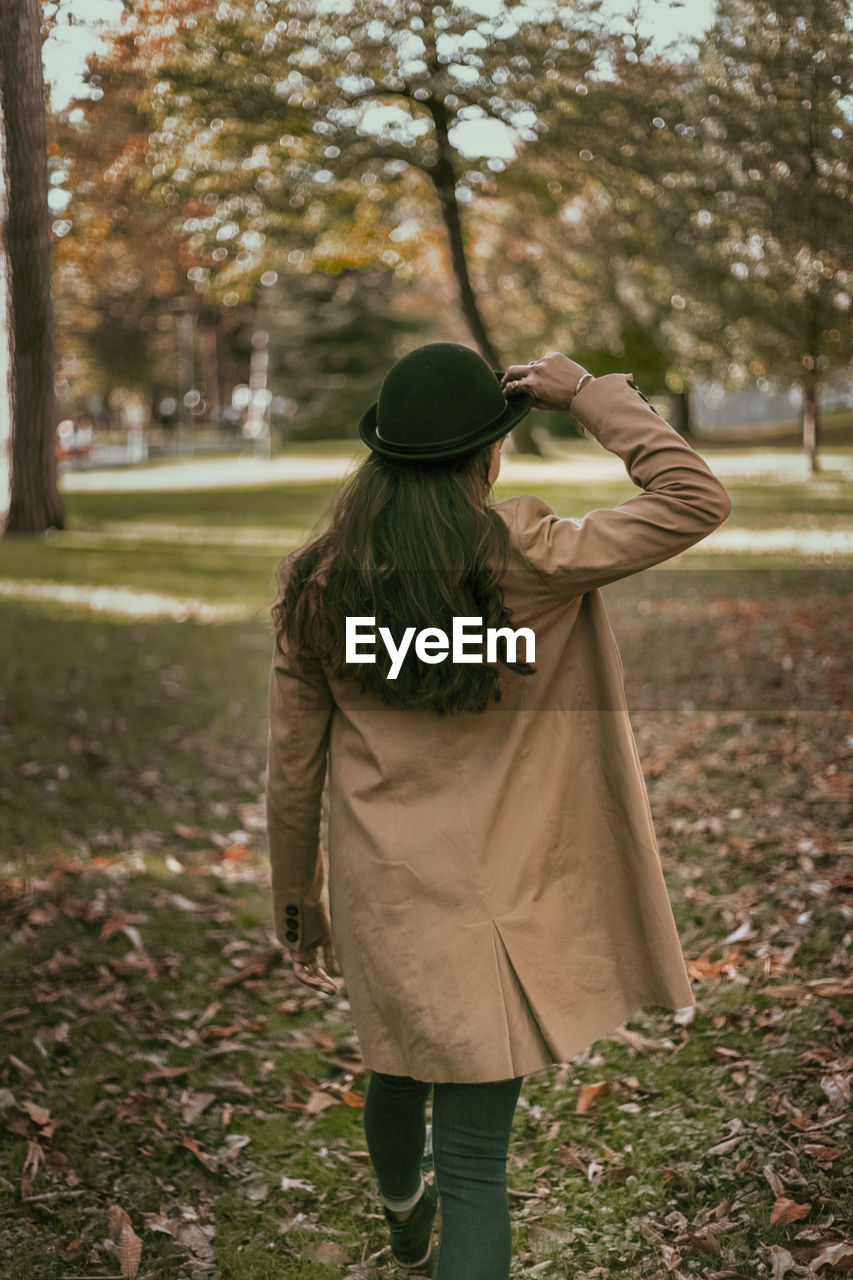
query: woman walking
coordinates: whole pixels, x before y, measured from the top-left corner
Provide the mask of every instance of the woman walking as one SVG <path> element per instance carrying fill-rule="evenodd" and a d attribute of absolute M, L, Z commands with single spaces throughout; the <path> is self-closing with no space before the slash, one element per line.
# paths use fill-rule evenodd
<path fill-rule="evenodd" d="M 414 350 L 393 365 L 359 427 L 371 453 L 336 497 L 326 531 L 282 562 L 270 685 L 267 802 L 275 927 L 302 980 L 324 992 L 337 990 L 330 974 L 339 962 L 368 1075 L 363 1124 L 396 1260 L 411 1269 L 429 1265 L 432 1222 L 440 1202 L 442 1230 L 432 1273 L 439 1280 L 508 1280 L 511 1253 L 505 1165 L 512 1119 L 524 1076 L 570 1059 L 646 1005 L 681 1008 L 694 1003 L 660 864 L 647 794 L 625 701 L 622 664 L 598 588 L 676 555 L 711 532 L 730 514 L 730 499 L 701 457 L 654 411 L 629 374 L 595 376 L 559 352 L 495 375 L 476 353 L 457 344 L 435 343 Z M 505 434 L 533 407 L 569 411 L 604 447 L 620 456 L 641 493 L 615 507 L 568 520 L 533 495 L 491 503 Z M 330 792 L 328 915 L 317 831 L 327 766 Z M 422 1177 L 426 1101 L 431 1091 L 435 1188 Z"/>

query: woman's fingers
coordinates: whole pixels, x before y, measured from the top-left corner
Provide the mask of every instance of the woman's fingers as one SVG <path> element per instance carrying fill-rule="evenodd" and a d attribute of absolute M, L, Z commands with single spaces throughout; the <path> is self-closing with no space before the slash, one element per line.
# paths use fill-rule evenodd
<path fill-rule="evenodd" d="M 549 352 L 532 363 L 510 365 L 505 372 L 502 381 L 502 388 L 505 394 L 524 392 L 532 396 L 534 407 L 549 410 L 567 409 L 571 402 L 578 380 L 585 370 L 581 365 L 559 352 Z"/>
<path fill-rule="evenodd" d="M 306 985 L 330 994 L 336 993 L 338 989 L 337 983 L 326 970 L 336 968 L 336 960 L 331 942 L 329 942 L 291 954 L 295 976 Z M 323 948 L 325 967 L 319 961 L 320 946 Z"/>
<path fill-rule="evenodd" d="M 313 988 L 329 994 L 337 993 L 337 986 L 335 982 L 320 964 L 316 961 L 310 964 L 296 961 L 294 965 L 294 973 L 300 981 Z"/>
<path fill-rule="evenodd" d="M 502 379 L 502 386 L 506 387 L 509 383 L 513 383 L 517 382 L 526 376 L 530 372 L 531 364 L 516 364 L 508 367 L 504 372 Z"/>

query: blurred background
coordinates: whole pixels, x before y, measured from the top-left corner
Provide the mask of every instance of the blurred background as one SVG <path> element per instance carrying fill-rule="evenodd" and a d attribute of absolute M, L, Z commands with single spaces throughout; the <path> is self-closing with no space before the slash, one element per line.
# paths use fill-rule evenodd
<path fill-rule="evenodd" d="M 851 424 L 850 15 L 847 0 L 832 0 L 803 14 L 792 4 L 627 2 L 424 3 L 176 0 L 92 0 L 73 6 L 54 0 L 42 5 L 49 100 L 49 200 L 52 219 L 58 449 L 64 467 L 244 448 L 267 454 L 286 441 L 355 438 L 357 420 L 391 361 L 415 344 L 443 338 L 474 344 L 495 366 L 560 348 L 596 372 L 629 370 L 681 431 L 707 440 L 803 443 L 814 466 L 817 441 L 846 442 Z M 571 420 L 539 415 L 516 433 L 516 448 L 540 453 L 550 436 L 575 435 Z"/>

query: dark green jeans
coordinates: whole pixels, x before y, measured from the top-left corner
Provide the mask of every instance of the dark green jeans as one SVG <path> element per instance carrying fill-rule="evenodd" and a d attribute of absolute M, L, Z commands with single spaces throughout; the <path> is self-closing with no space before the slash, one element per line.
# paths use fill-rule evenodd
<path fill-rule="evenodd" d="M 512 1119 L 524 1077 L 485 1083 L 433 1083 L 371 1071 L 365 1097 L 364 1125 L 367 1144 L 383 1200 L 398 1204 L 411 1198 L 419 1189 L 426 1132 L 425 1104 L 433 1089 L 432 1140 L 436 1182 L 441 1204 L 441 1236 L 435 1280 L 508 1280 L 511 1255 L 511 1233 L 506 1184 L 506 1163 Z"/>

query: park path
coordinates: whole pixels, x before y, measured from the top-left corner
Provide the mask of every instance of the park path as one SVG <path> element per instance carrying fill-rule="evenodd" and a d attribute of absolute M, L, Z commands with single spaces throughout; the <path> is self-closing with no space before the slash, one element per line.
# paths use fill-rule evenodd
<path fill-rule="evenodd" d="M 268 460 L 246 457 L 191 458 L 152 466 L 66 471 L 61 478 L 61 488 L 67 493 L 135 491 L 177 491 L 265 486 L 305 483 L 337 483 L 365 456 L 362 450 L 342 451 L 331 456 L 285 455 Z M 625 467 L 619 458 L 584 442 L 567 446 L 563 455 L 539 459 L 502 456 L 501 482 L 514 485 L 556 484 L 583 481 L 591 484 L 614 482 L 626 479 Z M 764 451 L 712 450 L 706 457 L 715 473 L 723 480 L 791 482 L 809 480 L 808 461 L 800 449 L 777 449 Z M 821 454 L 822 479 L 833 481 L 853 481 L 853 454 L 828 451 Z"/>

